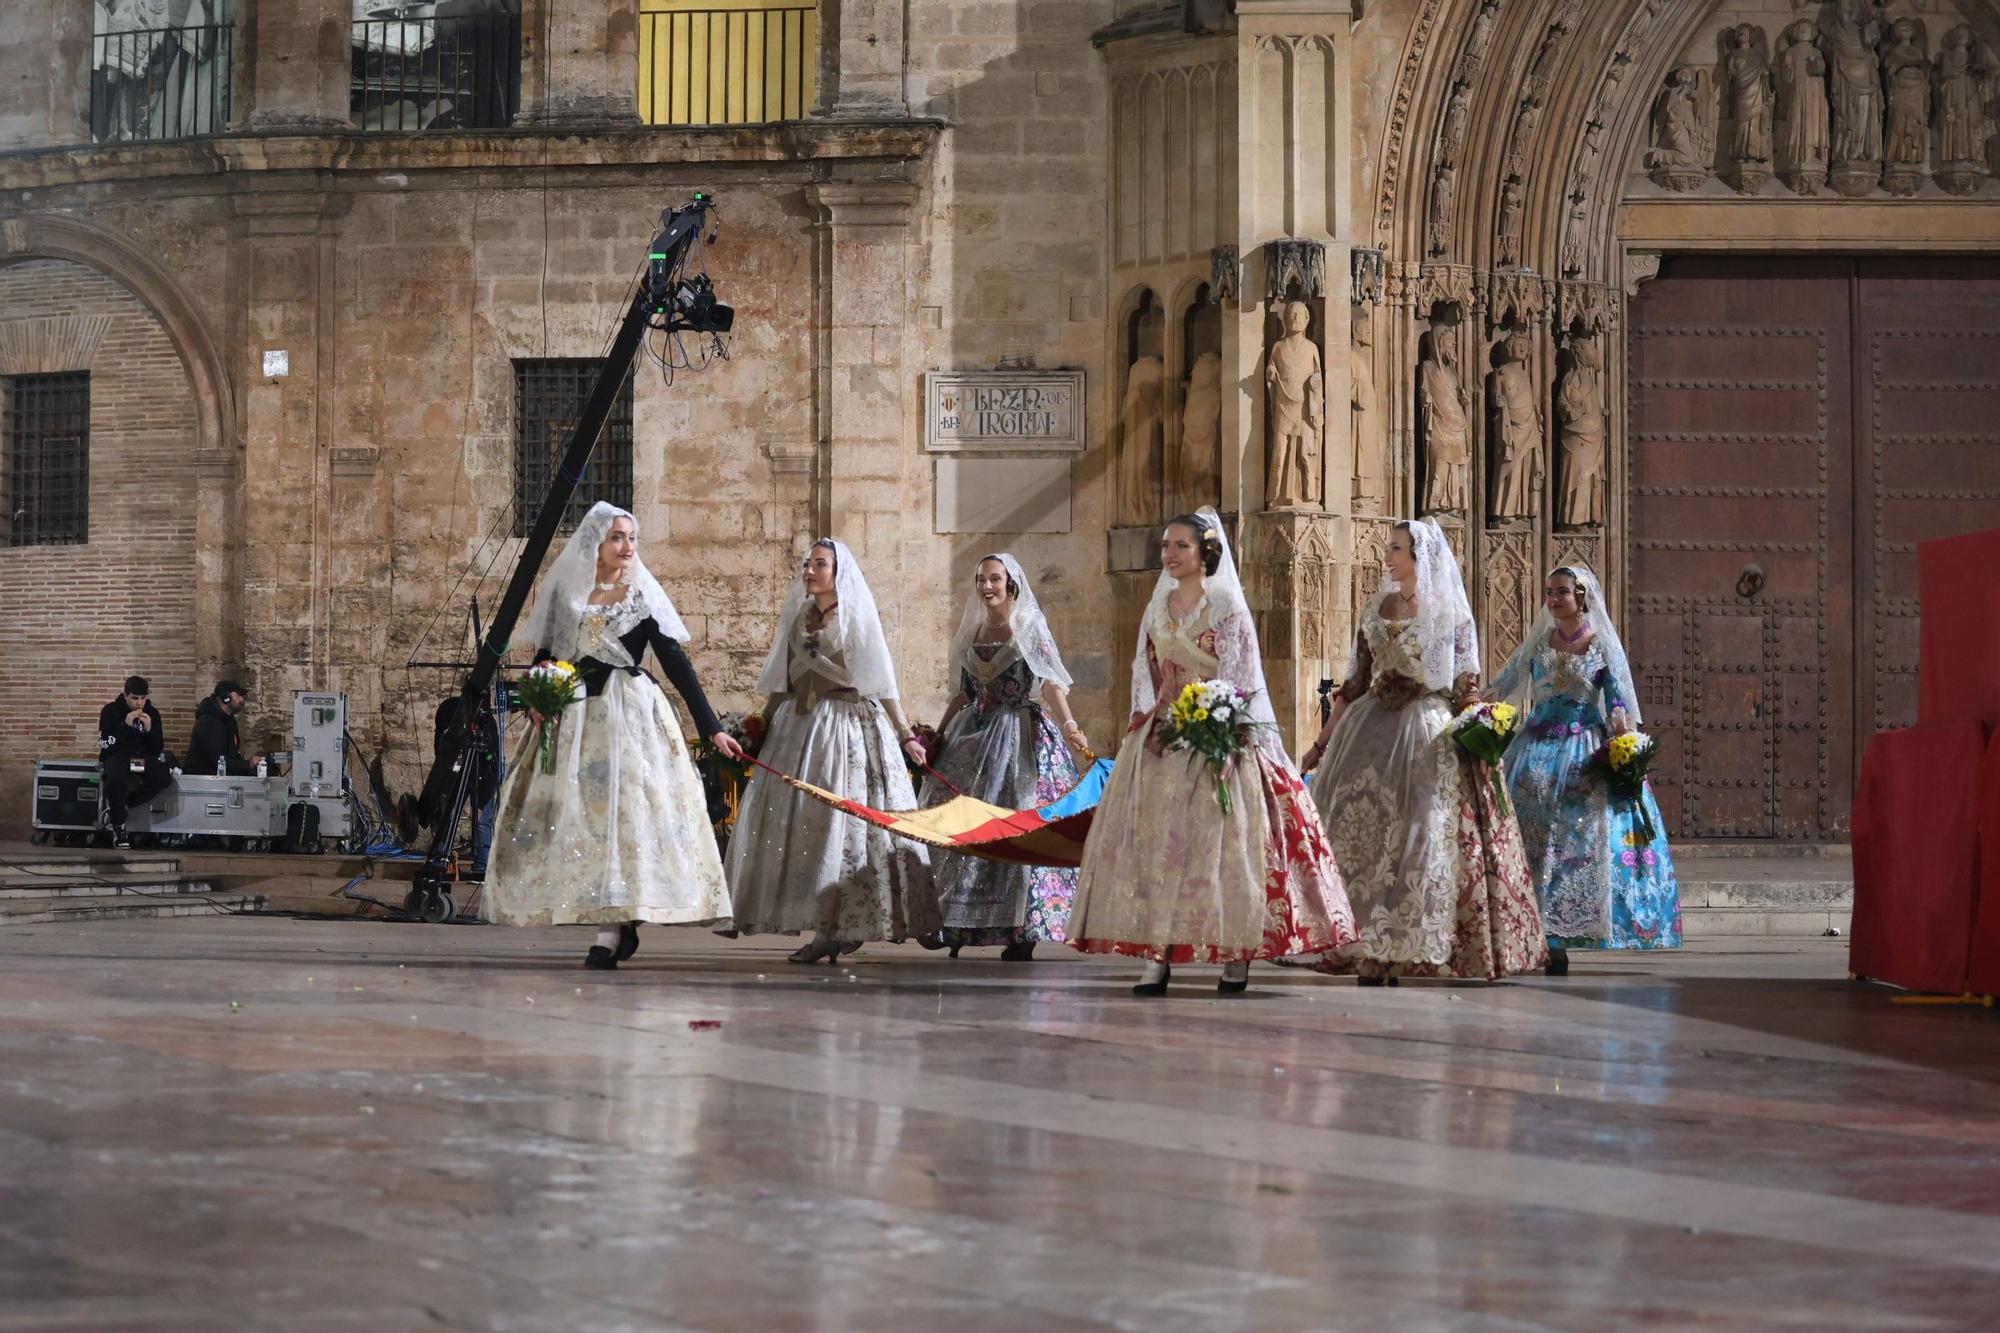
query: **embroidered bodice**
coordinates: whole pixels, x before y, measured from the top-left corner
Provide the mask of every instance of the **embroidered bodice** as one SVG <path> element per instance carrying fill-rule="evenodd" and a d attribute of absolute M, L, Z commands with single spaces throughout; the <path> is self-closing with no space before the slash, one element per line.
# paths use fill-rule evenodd
<path fill-rule="evenodd" d="M 1612 711 L 1626 706 L 1607 655 L 1594 638 L 1580 654 L 1560 651 L 1546 640 L 1537 648 L 1530 661 L 1530 712 L 1526 732 L 1535 737 L 1603 730 Z"/>
<path fill-rule="evenodd" d="M 1017 709 L 1038 705 L 1041 682 L 1013 642 L 1009 640 L 997 643 L 974 643 L 962 654 L 959 664 L 961 693 L 969 705 L 982 712 L 997 708 Z"/>
<path fill-rule="evenodd" d="M 618 603 L 607 605 L 586 603 L 579 628 L 576 651 L 580 657 L 593 658 L 615 669 L 625 670 L 637 665 L 636 657 L 623 641 L 626 635 L 650 618 L 643 603 L 630 588 Z"/>

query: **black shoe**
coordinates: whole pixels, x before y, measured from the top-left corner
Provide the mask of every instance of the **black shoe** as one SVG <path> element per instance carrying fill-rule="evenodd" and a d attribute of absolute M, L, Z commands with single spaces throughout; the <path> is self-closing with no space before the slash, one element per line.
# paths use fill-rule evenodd
<path fill-rule="evenodd" d="M 619 962 L 625 961 L 635 954 L 639 946 L 638 922 L 626 922 L 619 927 L 619 941 L 614 954 L 614 961 Z"/>
<path fill-rule="evenodd" d="M 946 947 L 940 933 L 933 933 L 918 936 L 916 942 L 923 948 L 930 951 L 935 951 Z"/>
<path fill-rule="evenodd" d="M 617 970 L 617 959 L 613 951 L 598 945 L 591 945 L 588 951 L 583 966 L 589 970 Z"/>
<path fill-rule="evenodd" d="M 1356 979 L 1358 986 L 1379 987 L 1387 984 L 1388 978 L 1380 975 L 1357 975 Z"/>
<path fill-rule="evenodd" d="M 952 959 L 958 959 L 962 945 L 954 943 L 949 948 L 948 957 Z"/>
<path fill-rule="evenodd" d="M 1142 982 L 1132 986 L 1132 994 L 1136 997 L 1163 997 L 1167 992 L 1171 976 L 1171 967 L 1163 964 L 1161 974 L 1158 980 L 1150 982 Z"/>
<path fill-rule="evenodd" d="M 1569 968 L 1569 958 L 1565 948 L 1551 948 L 1548 953 L 1548 958 L 1545 967 L 1545 975 L 1551 977 L 1567 976 Z"/>
<path fill-rule="evenodd" d="M 1024 962 L 1033 960 L 1035 944 L 1034 940 L 1022 940 L 1008 944 L 1003 950 L 1000 956 L 1002 961 L 1013 962 Z"/>
<path fill-rule="evenodd" d="M 131 839 L 123 826 L 114 826 L 113 833 L 113 847 L 120 850 L 126 850 L 132 847 Z"/>
<path fill-rule="evenodd" d="M 1247 991 L 1248 978 L 1232 981 L 1226 977 L 1218 978 L 1217 989 L 1219 995 L 1236 995 Z"/>

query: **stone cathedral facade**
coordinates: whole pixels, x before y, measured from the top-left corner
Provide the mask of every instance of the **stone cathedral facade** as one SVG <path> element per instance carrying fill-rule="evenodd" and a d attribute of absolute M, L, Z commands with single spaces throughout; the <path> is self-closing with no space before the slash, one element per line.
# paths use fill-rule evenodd
<path fill-rule="evenodd" d="M 1579 560 L 1601 571 L 1634 657 L 1669 816 L 1688 837 L 1839 840 L 1866 736 L 1915 718 L 1915 542 L 2000 523 L 2000 26 L 1985 0 L 919 0 L 480 0 L 406 6 L 332 0 L 20 0 L 0 13 L 0 468 L 9 535 L 0 550 L 0 829 L 23 825 L 33 758 L 90 753 L 90 716 L 130 670 L 147 673 L 181 743 L 197 696 L 224 673 L 253 685 L 248 741 L 283 747 L 290 689 L 345 690 L 358 743 L 403 790 L 428 760 L 430 711 L 464 652 L 469 596 L 498 600 L 517 529 L 664 207 L 700 188 L 720 197 L 722 233 L 707 266 L 739 317 L 726 359 L 698 370 L 642 362 L 592 483 L 631 503 L 720 705 L 746 707 L 783 588 L 811 536 L 831 531 L 857 551 L 882 606 L 914 713 L 935 716 L 947 690 L 944 650 L 977 555 L 1010 548 L 1039 583 L 1092 734 L 1108 747 L 1125 717 L 1132 639 L 1164 517 L 1211 503 L 1231 522 L 1281 718 L 1296 739 L 1316 724 L 1319 683 L 1341 674 L 1393 520 L 1427 513 L 1452 534 L 1495 667 L 1527 630 L 1549 566 Z"/>

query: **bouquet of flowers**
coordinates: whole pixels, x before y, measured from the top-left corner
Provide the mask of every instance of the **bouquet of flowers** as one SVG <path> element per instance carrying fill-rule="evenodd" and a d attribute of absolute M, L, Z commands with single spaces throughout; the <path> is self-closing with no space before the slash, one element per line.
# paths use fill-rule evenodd
<path fill-rule="evenodd" d="M 1458 747 L 1475 760 L 1488 766 L 1500 813 L 1505 816 L 1509 810 L 1504 783 L 1497 767 L 1519 726 L 1519 712 L 1514 706 L 1503 702 L 1482 702 L 1473 705 L 1456 716 L 1450 724 L 1450 732 Z"/>
<path fill-rule="evenodd" d="M 1636 811 L 1642 843 L 1650 844 L 1656 832 L 1644 799 L 1647 773 L 1657 751 L 1657 743 L 1651 736 L 1638 732 L 1629 732 L 1612 737 L 1592 761 L 1605 775 L 1613 798 L 1631 804 Z"/>
<path fill-rule="evenodd" d="M 1231 760 L 1249 746 L 1251 723 L 1247 695 L 1227 681 L 1215 680 L 1189 683 L 1172 704 L 1160 734 L 1164 747 L 1171 750 L 1191 750 L 1203 758 L 1215 775 L 1217 801 L 1225 815 L 1231 812 L 1232 800 L 1225 773 Z"/>
<path fill-rule="evenodd" d="M 555 773 L 555 742 L 564 708 L 585 696 L 584 686 L 575 667 L 568 662 L 549 660 L 538 663 L 528 671 L 518 684 L 515 693 L 520 706 L 540 716 L 537 742 L 540 758 L 540 771 L 544 774 Z"/>
<path fill-rule="evenodd" d="M 758 753 L 764 738 L 764 724 L 761 714 L 730 713 L 721 716 L 722 730 L 740 746 L 746 757 L 746 761 L 737 761 L 717 750 L 709 738 L 700 739 L 694 748 L 695 759 L 713 762 L 718 773 L 731 778 L 736 789 L 740 789 L 748 780 L 751 766 L 747 761 Z"/>

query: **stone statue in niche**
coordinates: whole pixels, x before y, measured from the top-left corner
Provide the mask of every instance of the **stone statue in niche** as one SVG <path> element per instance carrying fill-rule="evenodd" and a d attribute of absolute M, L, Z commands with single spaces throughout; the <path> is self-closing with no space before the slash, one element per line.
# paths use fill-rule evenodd
<path fill-rule="evenodd" d="M 1777 60 L 1776 88 L 1779 104 L 1776 161 L 1779 178 L 1796 194 L 1810 197 L 1825 185 L 1828 164 L 1830 129 L 1826 58 L 1820 48 L 1817 25 L 1807 19 L 1792 24 L 1782 37 Z"/>
<path fill-rule="evenodd" d="M 1181 437 L 1176 482 L 1177 508 L 1188 513 L 1219 502 L 1221 379 L 1221 360 L 1218 351 L 1200 351 L 1191 368 L 1181 415 Z"/>
<path fill-rule="evenodd" d="M 1684 65 L 1668 72 L 1664 88 L 1655 101 L 1653 113 L 1653 146 L 1646 151 L 1645 161 L 1652 179 L 1663 187 L 1680 193 L 1695 190 L 1707 180 L 1714 147 L 1714 100 L 1706 69 Z"/>
<path fill-rule="evenodd" d="M 1599 527 L 1604 522 L 1603 473 L 1607 444 L 1607 425 L 1603 380 L 1603 350 L 1597 334 L 1586 332 L 1571 340 L 1569 364 L 1559 385 L 1555 406 L 1560 432 L 1561 463 L 1556 521 L 1569 527 Z"/>
<path fill-rule="evenodd" d="M 1832 167 L 1830 178 L 1836 190 L 1847 197 L 1858 197 L 1871 191 L 1879 180 L 1883 143 L 1883 94 L 1878 46 L 1882 36 L 1882 25 L 1875 17 L 1871 0 L 1837 0 L 1826 40 L 1831 79 Z"/>
<path fill-rule="evenodd" d="M 1525 181 L 1530 163 L 1530 153 L 1534 133 L 1542 111 L 1542 101 L 1538 98 L 1530 98 L 1521 105 L 1512 130 L 1503 170 L 1505 176 Z"/>
<path fill-rule="evenodd" d="M 1916 193 L 1929 158 L 1932 71 L 1927 48 L 1927 35 L 1921 20 L 1903 16 L 1891 24 L 1881 52 L 1888 112 L 1883 146 L 1882 188 L 1900 197 Z"/>
<path fill-rule="evenodd" d="M 1992 73 L 1981 67 L 1979 46 L 1973 28 L 1963 23 L 1945 33 L 1936 63 L 1935 74 L 1940 166 L 1936 177 L 1941 187 L 1954 195 L 1968 195 L 1978 190 L 1986 171 L 1984 136 L 1986 113 L 1982 92 Z"/>
<path fill-rule="evenodd" d="M 1523 208 L 1523 184 L 1515 178 L 1503 182 L 1498 210 L 1498 237 L 1496 245 L 1496 261 L 1505 268 L 1520 265 L 1520 236 Z"/>
<path fill-rule="evenodd" d="M 1312 313 L 1305 303 L 1293 300 L 1283 308 L 1285 333 L 1268 352 L 1266 372 L 1269 426 L 1267 477 L 1268 509 L 1316 507 L 1321 499 L 1321 447 L 1325 403 L 1323 369 L 1319 350 L 1307 334 Z"/>
<path fill-rule="evenodd" d="M 1355 465 L 1354 508 L 1363 513 L 1381 513 L 1386 497 L 1386 469 L 1382 441 L 1374 359 L 1372 312 L 1366 305 L 1353 309 L 1351 325 L 1351 423 Z"/>
<path fill-rule="evenodd" d="M 1729 31 L 1725 66 L 1732 122 L 1729 157 L 1735 188 L 1744 193 L 1756 193 L 1769 178 L 1771 164 L 1773 107 L 1771 75 L 1763 30 L 1755 24 L 1740 24 Z"/>
<path fill-rule="evenodd" d="M 1491 375 L 1494 452 L 1490 518 L 1497 521 L 1532 518 L 1536 514 L 1544 423 L 1532 369 L 1533 343 L 1525 333 L 1515 330 L 1499 346 L 1504 359 Z"/>
<path fill-rule="evenodd" d="M 1134 359 L 1128 367 L 1121 412 L 1121 446 L 1119 454 L 1118 523 L 1126 525 L 1152 525 L 1163 517 L 1162 487 L 1166 377 L 1163 355 L 1165 315 L 1150 299 L 1132 317 Z"/>
<path fill-rule="evenodd" d="M 1426 233 L 1427 251 L 1433 255 L 1443 255 L 1450 249 L 1454 204 L 1455 182 L 1455 166 L 1445 161 L 1437 167 L 1432 184 Z"/>
<path fill-rule="evenodd" d="M 1469 84 L 1457 83 L 1451 90 L 1443 117 L 1437 156 L 1438 161 L 1456 164 L 1459 160 L 1466 135 L 1470 92 Z"/>
<path fill-rule="evenodd" d="M 1470 454 L 1469 403 L 1459 375 L 1455 328 L 1443 320 L 1433 318 L 1424 339 L 1419 378 L 1420 411 L 1427 476 L 1422 510 L 1426 513 L 1463 513 L 1467 507 Z"/>

